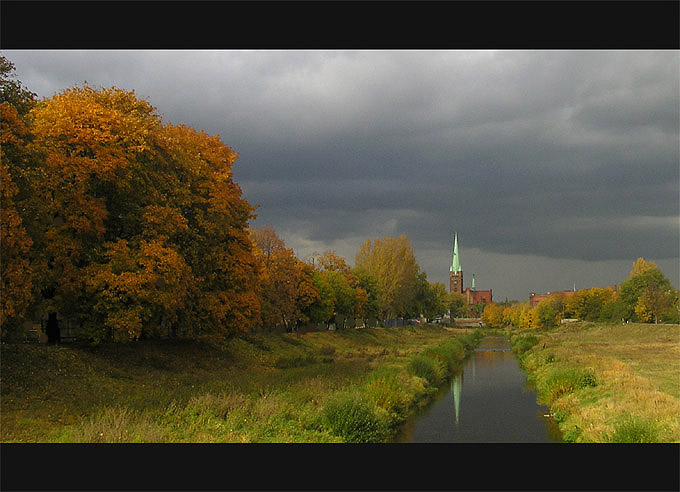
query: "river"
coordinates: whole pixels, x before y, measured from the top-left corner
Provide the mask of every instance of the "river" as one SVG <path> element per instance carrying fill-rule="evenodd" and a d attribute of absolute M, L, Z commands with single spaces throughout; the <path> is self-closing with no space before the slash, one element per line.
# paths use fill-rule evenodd
<path fill-rule="evenodd" d="M 535 390 L 530 386 L 506 338 L 489 336 L 482 339 L 461 372 L 453 376 L 449 383 L 438 394 L 434 401 L 409 419 L 392 442 L 437 443 L 469 442 L 474 443 L 541 443 L 562 442 L 560 431 L 552 419 L 548 417 L 548 408 L 537 403 Z"/>

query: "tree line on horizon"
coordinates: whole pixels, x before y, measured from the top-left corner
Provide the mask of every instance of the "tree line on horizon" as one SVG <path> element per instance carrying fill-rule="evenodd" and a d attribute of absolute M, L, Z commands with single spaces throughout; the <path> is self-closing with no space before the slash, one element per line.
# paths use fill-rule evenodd
<path fill-rule="evenodd" d="M 337 314 L 359 318 L 433 316 L 461 308 L 465 301 L 448 295 L 443 284 L 429 282 L 417 264 L 407 237 L 367 240 L 357 254 L 354 269 L 331 250 L 309 264 L 298 259 L 271 228 L 251 228 L 248 222 L 256 218 L 255 209 L 243 196 L 231 172 L 238 155 L 217 137 L 185 126 L 165 123 L 154 107 L 131 92 L 115 88 L 74 87 L 42 100 L 12 77 L 14 64 L 0 55 L 0 170 L 2 182 L 0 209 L 0 274 L 1 278 L 0 329 L 3 340 L 22 337 L 26 324 L 45 313 L 57 313 L 76 325 L 78 337 L 97 342 L 166 337 L 230 336 L 284 325 L 289 332 L 302 323 L 330 321 Z"/>
<path fill-rule="evenodd" d="M 486 305 L 482 314 L 482 319 L 486 326 L 493 328 L 543 329 L 559 325 L 562 319 L 569 318 L 587 321 L 662 323 L 680 323 L 680 291 L 676 290 L 654 262 L 638 258 L 635 262 L 628 278 L 615 289 L 608 287 L 603 288 L 595 287 L 579 290 L 570 295 L 558 292 L 542 300 L 534 308 L 527 302 L 490 304 Z"/>

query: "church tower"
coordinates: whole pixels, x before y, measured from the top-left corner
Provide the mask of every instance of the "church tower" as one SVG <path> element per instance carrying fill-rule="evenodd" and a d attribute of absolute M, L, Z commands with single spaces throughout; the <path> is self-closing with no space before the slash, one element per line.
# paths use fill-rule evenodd
<path fill-rule="evenodd" d="M 452 264 L 450 268 L 450 292 L 454 292 L 463 293 L 463 274 L 461 266 L 459 256 L 458 249 L 457 232 L 454 237 L 453 256 L 452 260 Z"/>

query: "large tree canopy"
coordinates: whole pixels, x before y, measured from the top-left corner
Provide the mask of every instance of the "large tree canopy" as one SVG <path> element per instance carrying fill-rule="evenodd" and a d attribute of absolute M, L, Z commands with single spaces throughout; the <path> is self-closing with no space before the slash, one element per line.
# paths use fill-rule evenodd
<path fill-rule="evenodd" d="M 238 155 L 216 137 L 187 127 L 167 124 L 148 102 L 138 99 L 133 92 L 115 88 L 97 89 L 87 86 L 66 90 L 35 105 L 29 112 L 26 129 L 14 116 L 16 108 L 3 105 L 3 141 L 13 138 L 29 159 L 7 146 L 13 157 L 3 161 L 3 212 L 3 223 L 18 230 L 22 220 L 31 238 L 23 239 L 16 234 L 7 234 L 3 244 L 4 268 L 10 273 L 20 270 L 19 257 L 30 257 L 30 268 L 22 268 L 39 287 L 34 302 L 37 311 L 55 310 L 77 323 L 86 336 L 96 341 L 104 339 L 121 340 L 167 333 L 191 336 L 202 334 L 225 335 L 254 328 L 259 318 L 259 263 L 254 255 L 247 222 L 255 209 L 242 197 L 240 188 L 233 182 L 231 167 Z M 3 307 L 3 326 L 7 316 L 23 314 Z M 7 177 L 16 175 L 21 177 L 13 182 Z"/>
<path fill-rule="evenodd" d="M 377 280 L 379 293 L 378 302 L 381 310 L 386 317 L 403 316 L 409 313 L 413 306 L 418 278 L 419 268 L 416 262 L 412 247 L 406 236 L 402 235 L 398 238 L 386 237 L 382 239 L 368 240 L 362 245 L 355 258 L 356 268 L 364 270 L 370 274 Z"/>
<path fill-rule="evenodd" d="M 644 322 L 659 321 L 680 322 L 680 314 L 678 310 L 678 293 L 653 261 L 646 261 L 640 257 L 633 265 L 629 278 L 620 284 L 620 297 L 627 309 L 627 314 L 629 318 L 637 319 Z"/>

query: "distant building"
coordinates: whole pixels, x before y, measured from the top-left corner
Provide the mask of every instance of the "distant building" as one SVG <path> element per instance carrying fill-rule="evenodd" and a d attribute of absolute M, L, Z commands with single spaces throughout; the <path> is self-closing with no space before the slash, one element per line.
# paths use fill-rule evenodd
<path fill-rule="evenodd" d="M 529 303 L 532 308 L 537 306 L 536 305 L 540 302 L 545 299 L 550 298 L 550 297 L 558 294 L 562 294 L 568 297 L 574 294 L 575 290 L 571 290 L 567 291 L 563 291 L 549 292 L 543 294 L 529 293 Z"/>
<path fill-rule="evenodd" d="M 543 294 L 529 293 L 529 303 L 532 308 L 536 306 L 541 301 L 550 297 L 558 294 L 562 294 L 568 297 L 572 296 L 576 291 L 575 284 L 573 290 L 562 291 L 548 292 Z M 616 284 L 612 287 L 610 286 L 606 287 L 611 289 L 615 292 L 618 292 L 619 288 L 618 284 Z"/>
<path fill-rule="evenodd" d="M 477 290 L 475 284 L 475 277 L 473 273 L 471 287 L 464 288 L 463 281 L 463 271 L 461 266 L 458 245 L 457 232 L 454 236 L 454 241 L 452 262 L 449 275 L 450 281 L 450 292 L 456 292 L 464 295 L 467 301 L 468 309 L 479 303 L 492 303 L 492 289 L 486 290 Z"/>

